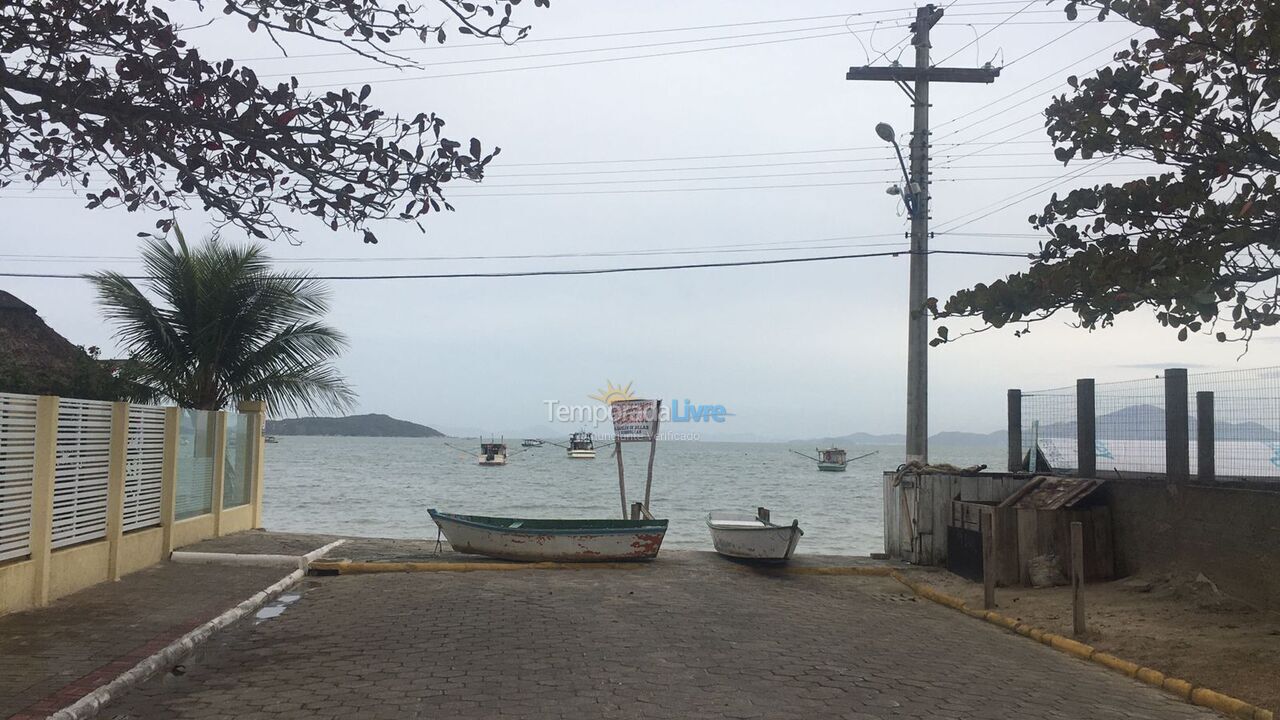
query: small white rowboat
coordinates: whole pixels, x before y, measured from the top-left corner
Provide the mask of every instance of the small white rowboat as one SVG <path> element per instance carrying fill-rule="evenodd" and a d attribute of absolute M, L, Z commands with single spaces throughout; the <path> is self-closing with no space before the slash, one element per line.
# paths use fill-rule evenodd
<path fill-rule="evenodd" d="M 712 511 L 707 517 L 707 525 L 710 531 L 715 549 L 719 554 L 733 558 L 766 562 L 785 562 L 790 559 L 803 532 L 795 519 L 790 525 L 777 525 L 769 522 L 769 510 L 760 507 L 756 516 L 739 513 Z"/>

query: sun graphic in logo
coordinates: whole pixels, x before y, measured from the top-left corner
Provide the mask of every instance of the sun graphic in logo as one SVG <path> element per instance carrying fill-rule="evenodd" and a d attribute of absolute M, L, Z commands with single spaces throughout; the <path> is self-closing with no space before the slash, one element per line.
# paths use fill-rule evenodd
<path fill-rule="evenodd" d="M 626 400 L 630 400 L 635 398 L 632 388 L 633 383 L 628 383 L 624 386 L 615 386 L 609 379 L 605 389 L 599 390 L 597 394 L 589 396 L 590 398 L 604 403 L 610 405 L 616 402 Z"/>

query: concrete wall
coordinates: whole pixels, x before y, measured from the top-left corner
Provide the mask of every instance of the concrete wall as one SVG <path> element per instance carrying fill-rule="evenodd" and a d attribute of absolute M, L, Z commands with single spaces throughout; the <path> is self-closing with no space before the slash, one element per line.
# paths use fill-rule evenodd
<path fill-rule="evenodd" d="M 1280 488 L 1258 489 L 1220 485 L 1173 484 L 1160 480 L 1127 480 L 1109 482 L 1103 487 L 1112 509 L 1117 568 L 1121 575 L 1164 572 L 1203 573 L 1224 592 L 1259 607 L 1280 611 Z"/>

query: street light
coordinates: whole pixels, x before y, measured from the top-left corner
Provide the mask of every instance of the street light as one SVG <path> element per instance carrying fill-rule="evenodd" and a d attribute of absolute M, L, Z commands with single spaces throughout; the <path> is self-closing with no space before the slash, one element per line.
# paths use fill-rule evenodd
<path fill-rule="evenodd" d="M 875 133 L 883 140 L 892 144 L 896 152 L 906 185 L 900 193 L 911 220 L 908 316 L 906 456 L 908 461 L 927 462 L 928 394 L 928 360 L 927 355 L 929 317 L 925 310 L 928 282 L 928 186 L 927 145 L 922 141 L 928 133 L 922 131 L 921 110 L 927 107 L 927 101 L 921 99 L 917 105 L 916 130 L 913 136 L 911 173 L 909 173 L 893 128 L 887 123 L 877 123 Z"/>
<path fill-rule="evenodd" d="M 875 125 L 875 132 L 884 141 L 892 144 L 897 154 L 904 179 L 906 191 L 901 194 L 909 216 L 914 216 L 914 207 L 915 191 L 912 185 L 900 147 L 896 139 L 896 134 L 891 126 L 887 123 L 882 122 Z"/>

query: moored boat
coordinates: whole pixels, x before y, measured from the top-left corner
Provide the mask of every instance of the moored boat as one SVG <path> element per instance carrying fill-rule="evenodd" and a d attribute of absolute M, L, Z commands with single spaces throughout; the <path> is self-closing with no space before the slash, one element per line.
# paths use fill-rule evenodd
<path fill-rule="evenodd" d="M 505 466 L 507 463 L 507 447 L 504 442 L 499 441 L 481 442 L 481 451 L 478 457 L 478 464 L 481 466 Z"/>
<path fill-rule="evenodd" d="M 667 529 L 668 520 L 572 519 L 568 520 L 496 517 L 454 514 L 428 509 L 430 515 L 455 551 L 515 561 L 604 562 L 651 560 L 656 557 Z"/>
<path fill-rule="evenodd" d="M 826 449 L 818 449 L 818 470 L 824 471 L 845 472 L 847 465 L 847 455 L 845 450 L 840 448 L 833 447 Z"/>
<path fill-rule="evenodd" d="M 539 447 L 543 446 L 544 441 L 540 439 L 527 439 L 522 440 L 521 446 L 526 448 Z"/>
<path fill-rule="evenodd" d="M 587 432 L 576 432 L 571 434 L 567 451 L 568 457 L 572 459 L 594 459 L 596 456 L 592 434 Z"/>
<path fill-rule="evenodd" d="M 715 511 L 708 514 L 706 521 L 717 553 L 731 558 L 764 562 L 785 562 L 790 559 L 803 532 L 796 519 L 789 525 L 777 525 L 770 522 L 768 509 L 760 508 L 755 516 L 742 513 Z"/>

